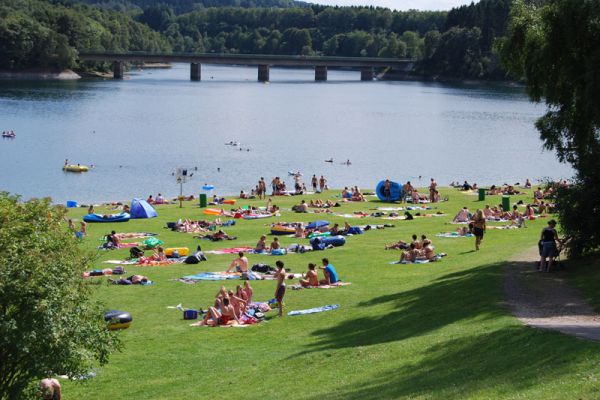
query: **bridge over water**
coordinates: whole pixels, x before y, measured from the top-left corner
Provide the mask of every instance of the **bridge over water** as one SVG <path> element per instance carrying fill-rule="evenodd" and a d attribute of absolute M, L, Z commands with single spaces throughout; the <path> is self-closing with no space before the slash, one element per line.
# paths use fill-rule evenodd
<path fill-rule="evenodd" d="M 229 54 L 180 54 L 176 53 L 170 54 L 142 53 L 137 52 L 125 53 L 101 52 L 87 52 L 83 51 L 79 53 L 79 61 L 93 61 L 112 62 L 114 79 L 122 79 L 124 71 L 124 62 L 171 63 L 190 63 L 190 80 L 195 81 L 201 81 L 201 64 L 240 65 L 258 66 L 258 82 L 269 82 L 270 66 L 301 67 L 313 67 L 315 71 L 315 81 L 327 81 L 327 67 L 340 67 L 356 69 L 360 70 L 361 80 L 368 81 L 373 80 L 376 68 L 381 69 L 394 68 L 392 69 L 406 70 L 411 68 L 416 60 L 410 59 L 357 57 L 327 57 L 279 55 Z"/>

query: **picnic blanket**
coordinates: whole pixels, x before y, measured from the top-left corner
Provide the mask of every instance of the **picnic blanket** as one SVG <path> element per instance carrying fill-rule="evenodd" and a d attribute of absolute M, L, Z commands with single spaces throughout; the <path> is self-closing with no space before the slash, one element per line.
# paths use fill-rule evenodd
<path fill-rule="evenodd" d="M 205 251 L 205 253 L 210 254 L 220 255 L 227 254 L 234 254 L 240 252 L 240 251 L 245 252 L 249 252 L 253 250 L 253 248 L 251 247 L 237 247 L 233 248 L 226 248 L 222 249 Z"/>
<path fill-rule="evenodd" d="M 335 213 L 334 215 L 339 217 L 346 218 L 364 218 L 369 216 L 369 214 L 364 214 L 362 213 L 358 214 L 340 213 Z"/>
<path fill-rule="evenodd" d="M 300 284 L 295 284 L 290 286 L 291 290 L 311 289 L 315 288 L 322 289 L 328 289 L 351 285 L 351 282 L 336 282 L 336 283 L 328 285 L 310 286 L 303 286 Z"/>
<path fill-rule="evenodd" d="M 164 261 L 148 261 L 140 263 L 138 260 L 135 264 L 137 266 L 165 266 L 175 264 L 183 264 L 187 257 L 179 257 L 181 258 L 168 259 Z"/>
<path fill-rule="evenodd" d="M 384 211 L 403 211 L 404 209 L 404 207 L 377 207 L 373 210 Z"/>
<path fill-rule="evenodd" d="M 401 264 L 421 264 L 439 261 L 444 257 L 448 255 L 445 253 L 439 253 L 434 256 L 431 260 L 423 259 L 418 259 L 413 262 L 405 261 L 407 260 L 401 261 L 397 261 L 389 262 L 390 265 Z"/>
<path fill-rule="evenodd" d="M 113 236 L 115 236 L 122 240 L 125 239 L 132 239 L 145 238 L 153 236 L 157 236 L 158 235 L 154 233 L 142 232 L 133 232 L 131 233 L 118 233 Z"/>
<path fill-rule="evenodd" d="M 241 274 L 238 273 L 230 274 L 223 272 L 202 272 L 192 275 L 188 275 L 176 280 L 186 283 L 195 283 L 198 281 L 217 281 L 224 280 L 241 279 Z"/>
<path fill-rule="evenodd" d="M 305 315 L 310 314 L 317 313 L 334 310 L 340 307 L 339 303 L 333 305 L 327 305 L 319 307 L 308 309 L 300 310 L 296 310 L 288 312 L 287 316 Z"/>
<path fill-rule="evenodd" d="M 108 260 L 101 262 L 107 264 L 120 265 L 134 265 L 138 262 L 135 260 Z"/>
<path fill-rule="evenodd" d="M 469 237 L 473 237 L 474 235 L 470 233 L 464 234 L 466 235 L 461 235 L 456 232 L 447 232 L 445 233 L 440 233 L 435 235 L 436 237 L 453 238 Z"/>

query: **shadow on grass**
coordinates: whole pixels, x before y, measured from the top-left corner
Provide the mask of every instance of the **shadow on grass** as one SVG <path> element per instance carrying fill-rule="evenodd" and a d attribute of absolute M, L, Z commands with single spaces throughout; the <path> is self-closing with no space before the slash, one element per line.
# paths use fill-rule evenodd
<path fill-rule="evenodd" d="M 407 397 L 465 397 L 472 393 L 489 389 L 511 393 L 538 385 L 551 379 L 573 371 L 584 354 L 592 355 L 599 349 L 598 345 L 585 343 L 556 334 L 550 334 L 525 327 L 509 326 L 494 329 L 491 320 L 506 316 L 508 311 L 503 306 L 502 276 L 505 268 L 513 267 L 517 264 L 505 262 L 490 264 L 443 276 L 428 285 L 408 291 L 377 297 L 359 305 L 367 310 L 386 303 L 393 305 L 394 311 L 344 321 L 333 327 L 312 332 L 319 340 L 302 354 L 326 350 L 350 348 L 395 342 L 427 334 L 449 325 L 469 321 L 475 322 L 472 326 L 465 322 L 458 335 L 451 338 L 438 337 L 416 355 L 418 362 L 407 365 L 401 362 L 371 379 L 341 388 L 326 398 L 355 399 L 373 399 Z M 490 328 L 485 333 L 480 325 L 482 321 L 490 321 Z"/>
<path fill-rule="evenodd" d="M 465 319 L 477 318 L 477 320 L 494 318 L 505 314 L 498 304 L 502 291 L 501 281 L 502 263 L 496 263 L 442 276 L 429 285 L 410 290 L 378 297 L 358 305 L 366 310 L 373 306 L 389 303 L 394 307 L 393 311 L 363 317 L 347 320 L 333 327 L 316 331 L 312 333 L 319 338 L 316 344 L 312 344 L 310 349 L 301 353 L 307 353 L 324 350 L 365 346 L 397 341 L 421 335 Z"/>
<path fill-rule="evenodd" d="M 485 334 L 473 335 L 447 341 L 431 346 L 419 362 L 398 367 L 393 366 L 386 372 L 380 373 L 375 378 L 356 383 L 326 395 L 327 399 L 355 399 L 420 398 L 465 398 L 478 393 L 485 398 L 505 395 L 509 397 L 541 384 L 551 382 L 568 373 L 577 373 L 576 365 L 580 362 L 582 357 L 591 356 L 597 351 L 589 344 L 581 342 L 576 343 L 556 336 L 554 341 L 529 328 L 510 327 Z M 321 394 L 312 399 L 324 399 Z"/>

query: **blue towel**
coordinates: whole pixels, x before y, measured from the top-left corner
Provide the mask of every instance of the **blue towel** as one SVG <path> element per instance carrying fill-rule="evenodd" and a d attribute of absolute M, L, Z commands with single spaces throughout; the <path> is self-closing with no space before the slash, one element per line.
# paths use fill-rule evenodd
<path fill-rule="evenodd" d="M 325 306 L 308 309 L 302 310 L 297 310 L 288 312 L 287 316 L 302 315 L 324 312 L 327 311 L 334 310 L 340 307 L 339 303 L 333 305 L 327 305 Z"/>
<path fill-rule="evenodd" d="M 214 281 L 234 279 L 240 279 L 239 275 L 232 275 L 220 273 L 210 272 L 204 272 L 193 275 L 185 276 L 181 279 L 190 280 L 199 280 Z"/>

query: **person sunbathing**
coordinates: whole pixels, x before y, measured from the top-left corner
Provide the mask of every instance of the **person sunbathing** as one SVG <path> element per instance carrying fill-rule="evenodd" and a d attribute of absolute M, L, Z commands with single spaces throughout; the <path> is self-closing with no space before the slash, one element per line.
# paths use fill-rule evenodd
<path fill-rule="evenodd" d="M 409 250 L 402 252 L 400 259 L 400 262 L 414 262 L 419 255 L 419 251 L 416 247 L 414 242 L 410 244 L 409 249 Z"/>
<path fill-rule="evenodd" d="M 490 219 L 494 219 L 494 213 L 492 210 L 489 205 L 486 205 L 483 211 L 485 218 L 489 220 Z"/>
<path fill-rule="evenodd" d="M 61 386 L 58 380 L 53 378 L 45 378 L 40 381 L 39 386 L 40 394 L 44 400 L 62 400 L 61 390 Z"/>
<path fill-rule="evenodd" d="M 435 258 L 435 254 L 433 246 L 431 241 L 427 239 L 426 238 L 423 242 L 423 247 L 421 253 L 418 257 L 418 259 L 427 260 L 431 261 L 431 260 Z"/>
<path fill-rule="evenodd" d="M 241 316 L 245 312 L 247 305 L 243 298 L 236 296 L 232 290 L 228 290 L 228 297 L 230 301 L 231 306 L 234 308 L 236 315 Z"/>
<path fill-rule="evenodd" d="M 394 249 L 392 250 L 401 249 L 408 249 L 409 247 L 408 243 L 404 242 L 403 240 L 399 240 L 398 242 L 388 245 L 385 245 L 385 250 Z"/>
<path fill-rule="evenodd" d="M 339 224 L 337 223 L 335 223 L 330 230 L 329 230 L 332 236 L 335 236 L 339 234 Z"/>
<path fill-rule="evenodd" d="M 298 223 L 296 226 L 294 237 L 299 238 L 304 238 L 305 236 L 305 230 L 303 226 L 303 223 Z"/>
<path fill-rule="evenodd" d="M 454 218 L 453 221 L 455 223 L 464 223 L 469 221 L 471 216 L 469 211 L 467 207 L 463 207 L 457 214 Z"/>
<path fill-rule="evenodd" d="M 225 272 L 227 273 L 231 273 L 231 271 L 234 267 L 236 270 L 236 272 L 243 273 L 247 273 L 248 271 L 248 261 L 247 257 L 245 257 L 243 252 L 241 250 L 238 254 L 238 258 L 232 261 L 232 262 L 229 267 Z"/>
<path fill-rule="evenodd" d="M 538 214 L 543 215 L 545 214 L 547 210 L 547 206 L 544 201 L 541 201 L 539 205 L 538 206 Z"/>
<path fill-rule="evenodd" d="M 280 245 L 279 238 L 277 237 L 275 237 L 272 242 L 270 247 L 271 251 L 273 250 L 277 250 L 281 248 L 281 243 Z"/>
<path fill-rule="evenodd" d="M 524 212 L 523 217 L 527 219 L 534 219 L 535 217 L 535 213 L 531 205 L 529 204 L 527 204 Z"/>
<path fill-rule="evenodd" d="M 264 235 L 262 235 L 259 240 L 254 250 L 257 253 L 265 253 L 267 250 L 266 240 L 266 236 Z"/>
<path fill-rule="evenodd" d="M 308 267 L 308 271 L 304 274 L 302 275 L 302 279 L 299 280 L 300 285 L 304 287 L 311 286 L 311 287 L 315 287 L 319 285 L 318 275 L 314 268 L 316 268 L 315 264 L 309 262 Z"/>
<path fill-rule="evenodd" d="M 202 321 L 196 324 L 193 324 L 193 326 L 200 326 L 204 325 L 211 326 L 225 326 L 233 324 L 234 322 L 240 324 L 239 320 L 234 307 L 230 303 L 230 299 L 227 297 L 223 297 L 220 309 L 213 307 L 209 308 L 207 313 Z"/>
<path fill-rule="evenodd" d="M 248 281 L 244 281 L 244 289 L 243 289 L 246 295 L 246 297 L 245 297 L 247 302 L 250 303 L 252 302 L 253 294 L 253 289 Z"/>
<path fill-rule="evenodd" d="M 140 285 L 145 284 L 150 281 L 148 277 L 147 276 L 139 275 L 132 275 L 132 276 L 125 278 L 117 279 L 119 280 L 109 279 L 109 283 L 120 285 L 129 285 L 138 284 Z"/>

